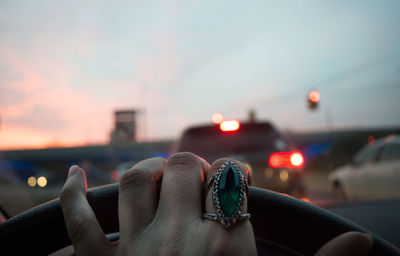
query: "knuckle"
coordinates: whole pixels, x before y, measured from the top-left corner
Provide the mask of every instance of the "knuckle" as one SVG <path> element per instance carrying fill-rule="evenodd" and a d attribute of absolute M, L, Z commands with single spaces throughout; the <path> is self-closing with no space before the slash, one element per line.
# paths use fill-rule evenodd
<path fill-rule="evenodd" d="M 60 195 L 60 201 L 63 202 L 70 200 L 73 197 L 76 192 L 74 188 L 70 184 L 66 183 L 62 189 Z"/>
<path fill-rule="evenodd" d="M 167 164 L 168 166 L 185 165 L 192 165 L 201 164 L 200 160 L 198 156 L 192 153 L 186 152 L 180 152 L 172 155 L 168 160 Z"/>
<path fill-rule="evenodd" d="M 157 161 L 161 163 L 164 163 L 165 162 L 165 158 L 161 157 L 155 157 L 147 159 L 150 161 Z"/>
<path fill-rule="evenodd" d="M 232 241 L 229 241 L 229 239 L 220 237 L 218 237 L 218 238 L 214 240 L 214 250 L 213 254 L 216 255 L 223 255 L 221 256 L 230 255 L 239 255 L 238 252 L 238 250 L 235 250 L 234 246 L 232 246 Z"/>
<path fill-rule="evenodd" d="M 135 168 L 135 167 L 123 174 L 120 180 L 120 189 L 123 190 L 129 189 L 130 187 L 135 186 L 146 184 L 146 183 L 151 182 L 151 173 L 149 169 L 144 167 L 138 168 Z"/>
<path fill-rule="evenodd" d="M 225 241 L 222 239 L 216 239 L 214 242 L 214 249 L 213 247 L 215 255 L 226 255 L 226 251 L 227 249 Z"/>
<path fill-rule="evenodd" d="M 70 235 L 71 239 L 76 240 L 74 241 L 79 240 L 83 238 L 86 230 L 87 219 L 82 215 L 75 215 L 68 223 L 67 228 Z"/>

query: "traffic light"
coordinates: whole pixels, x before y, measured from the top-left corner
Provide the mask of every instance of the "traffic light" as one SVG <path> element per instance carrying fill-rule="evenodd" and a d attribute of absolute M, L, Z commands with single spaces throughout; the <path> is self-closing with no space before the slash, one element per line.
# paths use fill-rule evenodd
<path fill-rule="evenodd" d="M 314 90 L 313 90 L 308 93 L 308 104 L 309 108 L 313 110 L 317 108 L 320 100 L 320 93 L 318 91 Z"/>

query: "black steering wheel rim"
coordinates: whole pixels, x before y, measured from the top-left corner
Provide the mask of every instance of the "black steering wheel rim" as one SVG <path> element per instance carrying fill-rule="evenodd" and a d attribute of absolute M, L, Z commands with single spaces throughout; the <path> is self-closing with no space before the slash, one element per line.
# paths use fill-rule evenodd
<path fill-rule="evenodd" d="M 372 255 L 400 255 L 397 248 L 373 233 L 345 219 L 316 206 L 288 196 L 262 189 L 251 187 L 249 195 L 249 209 L 259 251 L 266 245 L 261 241 L 268 241 L 293 250 L 301 254 L 308 255 L 314 254 L 320 247 L 335 236 L 348 231 L 358 231 L 371 234 L 374 239 L 372 250 Z M 71 244 L 65 226 L 59 200 L 56 199 L 25 212 L 8 220 L 0 225 L 0 238 L 1 252 L 11 252 L 15 255 L 25 254 L 46 255 L 65 247 Z M 113 184 L 88 190 L 87 197 L 105 233 L 111 233 L 118 232 L 118 184 Z"/>

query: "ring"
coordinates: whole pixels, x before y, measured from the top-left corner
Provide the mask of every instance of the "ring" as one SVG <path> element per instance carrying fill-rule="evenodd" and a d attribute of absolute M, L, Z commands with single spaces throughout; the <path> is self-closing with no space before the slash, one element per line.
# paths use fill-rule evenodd
<path fill-rule="evenodd" d="M 212 200 L 216 214 L 212 213 L 204 213 L 203 218 L 219 222 L 227 229 L 229 228 L 238 221 L 249 220 L 251 215 L 248 213 L 242 213 L 244 201 L 248 193 L 248 185 L 243 175 L 239 170 L 238 166 L 228 159 L 220 168 L 208 181 L 206 185 L 207 191 L 213 184 L 214 186 L 212 193 Z"/>

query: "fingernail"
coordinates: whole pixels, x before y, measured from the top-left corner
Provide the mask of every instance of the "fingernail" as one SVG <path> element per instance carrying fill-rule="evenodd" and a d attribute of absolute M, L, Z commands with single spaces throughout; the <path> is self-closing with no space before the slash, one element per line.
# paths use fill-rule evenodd
<path fill-rule="evenodd" d="M 360 231 L 359 236 L 359 238 L 354 240 L 351 251 L 354 252 L 359 252 L 356 254 L 361 255 L 368 255 L 369 250 L 370 251 L 373 244 L 373 238 L 371 234 L 365 233 L 361 233 Z M 354 253 L 352 253 L 348 255 L 354 255 Z"/>
<path fill-rule="evenodd" d="M 373 236 L 370 234 L 366 233 L 362 233 L 362 235 L 366 237 L 372 244 L 373 242 Z"/>
<path fill-rule="evenodd" d="M 79 168 L 80 170 L 79 166 L 75 165 L 74 165 L 70 167 L 68 174 L 68 178 L 72 177 L 74 175 L 79 172 Z"/>

